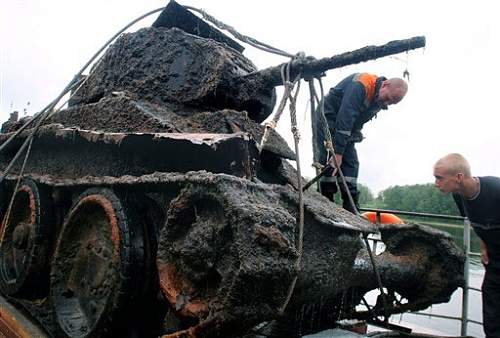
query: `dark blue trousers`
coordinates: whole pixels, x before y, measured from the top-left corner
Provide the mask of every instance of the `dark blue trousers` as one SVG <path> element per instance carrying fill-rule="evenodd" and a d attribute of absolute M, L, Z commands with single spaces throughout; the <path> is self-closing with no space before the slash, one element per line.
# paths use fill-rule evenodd
<path fill-rule="evenodd" d="M 341 169 L 346 181 L 348 189 L 355 203 L 356 207 L 358 207 L 359 192 L 357 188 L 357 179 L 359 171 L 359 163 L 357 153 L 355 147 L 355 143 L 349 142 L 344 152 L 341 165 Z M 320 179 L 320 185 L 321 193 L 328 198 L 333 201 L 335 193 L 337 193 L 340 188 L 344 209 L 354 212 L 345 189 L 338 175 L 336 177 L 326 176 L 326 175 Z M 322 164 L 326 163 L 326 150 L 324 156 L 325 160 Z"/>

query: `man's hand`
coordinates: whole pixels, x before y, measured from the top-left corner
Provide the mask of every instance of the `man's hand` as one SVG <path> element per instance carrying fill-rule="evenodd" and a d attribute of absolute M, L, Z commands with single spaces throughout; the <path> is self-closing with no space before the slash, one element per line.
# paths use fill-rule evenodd
<path fill-rule="evenodd" d="M 335 162 L 334 160 L 334 156 L 330 157 L 329 164 L 334 169 L 331 175 L 332 177 L 336 175 L 338 171 L 338 167 L 340 167 L 342 163 L 342 155 L 340 154 L 335 154 Z M 336 165 L 335 163 L 336 160 Z"/>
<path fill-rule="evenodd" d="M 487 250 L 485 243 L 481 240 L 480 241 L 480 248 L 481 260 L 482 264 L 486 266 L 489 262 Z"/>

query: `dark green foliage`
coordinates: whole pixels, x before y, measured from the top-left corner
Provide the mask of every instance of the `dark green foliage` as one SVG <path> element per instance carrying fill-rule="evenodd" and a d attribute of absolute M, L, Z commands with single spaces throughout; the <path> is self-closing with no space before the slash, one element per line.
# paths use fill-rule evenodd
<path fill-rule="evenodd" d="M 358 190 L 360 191 L 359 200 L 359 204 L 364 206 L 365 205 L 373 205 L 375 201 L 375 198 L 371 190 L 366 186 L 362 184 L 358 183 Z"/>
<path fill-rule="evenodd" d="M 359 198 L 359 202 L 360 206 L 365 207 L 370 206 L 368 207 L 373 207 L 375 204 L 375 198 L 371 190 L 366 186 L 362 184 L 358 183 L 358 189 L 360 192 Z M 342 205 L 342 200 L 340 191 L 334 196 L 334 200 L 336 204 Z"/>
<path fill-rule="evenodd" d="M 451 194 L 444 194 L 434 187 L 432 183 L 400 186 L 392 186 L 380 192 L 376 198 L 368 186 L 358 183 L 358 189 L 360 192 L 359 203 L 362 208 L 374 208 L 394 210 L 436 214 L 451 215 L 459 216 L 459 213 Z M 342 205 L 340 193 L 335 194 L 335 203 Z M 312 189 L 317 189 L 314 185 Z"/>
<path fill-rule="evenodd" d="M 390 187 L 380 192 L 377 198 L 377 206 L 387 209 L 437 214 L 452 215 L 459 215 L 457 208 L 451 194 L 443 194 L 430 183 L 428 184 L 421 184 Z"/>

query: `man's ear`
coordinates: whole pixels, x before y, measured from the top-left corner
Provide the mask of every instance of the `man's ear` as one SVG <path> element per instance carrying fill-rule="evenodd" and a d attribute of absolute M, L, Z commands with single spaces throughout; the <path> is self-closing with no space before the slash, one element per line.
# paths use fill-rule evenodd
<path fill-rule="evenodd" d="M 464 178 L 464 174 L 459 172 L 458 174 L 457 172 L 457 179 L 459 183 L 462 183 Z"/>

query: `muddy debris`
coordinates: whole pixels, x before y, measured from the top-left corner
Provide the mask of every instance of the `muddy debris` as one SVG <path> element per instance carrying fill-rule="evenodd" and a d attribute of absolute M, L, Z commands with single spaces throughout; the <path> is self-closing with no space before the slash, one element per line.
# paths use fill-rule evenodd
<path fill-rule="evenodd" d="M 34 123 L 24 129 L 15 116 L 2 126 L 0 164 L 6 176 L 1 184 L 0 205 L 3 229 L 0 251 L 0 292 L 12 302 L 25 309 L 52 337 L 238 337 L 255 334 L 273 337 L 295 337 L 335 326 L 338 320 L 417 310 L 448 300 L 454 290 L 462 285 L 464 255 L 444 233 L 418 225 L 399 225 L 379 227 L 336 206 L 313 190 L 304 192 L 303 246 L 299 240 L 299 195 L 294 153 L 280 135 L 272 130 L 266 144 L 260 149 L 264 128 L 261 123 L 275 108 L 275 83 L 269 83 L 243 54 L 239 44 L 210 26 L 196 31 L 190 21 L 173 19 L 176 14 L 196 21 L 183 7 L 172 1 L 153 26 L 122 35 L 106 52 L 71 98 L 69 106 L 46 116 L 37 128 Z M 362 235 L 379 234 L 386 248 L 375 260 L 388 293 L 388 307 L 375 306 L 370 313 L 355 310 L 366 293 L 379 287 Z M 30 143 L 28 161 L 12 161 L 24 152 Z M 33 292 L 33 282 L 47 286 Z"/>

